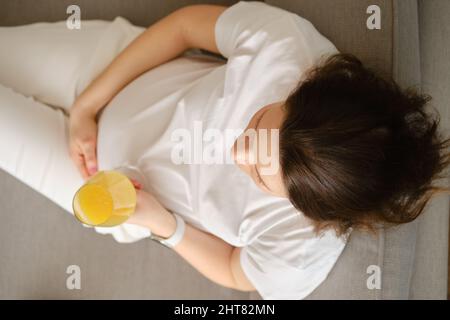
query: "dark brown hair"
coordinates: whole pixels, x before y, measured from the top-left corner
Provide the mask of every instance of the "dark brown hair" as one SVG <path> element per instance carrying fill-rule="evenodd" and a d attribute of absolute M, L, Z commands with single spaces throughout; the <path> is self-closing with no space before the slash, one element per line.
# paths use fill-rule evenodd
<path fill-rule="evenodd" d="M 391 79 L 382 78 L 366 67 L 354 56 L 347 54 L 338 54 L 332 56 L 310 71 L 307 76 L 290 94 L 285 104 L 285 118 L 280 130 L 280 162 L 284 182 L 291 203 L 306 216 L 316 223 L 316 232 L 332 226 L 341 235 L 353 227 L 375 231 L 377 226 L 410 222 L 420 214 L 433 194 L 446 189 L 432 185 L 450 162 L 449 149 L 449 140 L 442 139 L 438 133 L 439 116 L 427 113 L 424 109 L 431 97 L 411 89 L 403 90 Z"/>

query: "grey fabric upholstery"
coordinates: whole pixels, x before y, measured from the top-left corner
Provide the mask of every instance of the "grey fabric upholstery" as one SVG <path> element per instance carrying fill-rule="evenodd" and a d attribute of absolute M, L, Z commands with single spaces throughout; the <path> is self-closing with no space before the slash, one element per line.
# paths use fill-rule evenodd
<path fill-rule="evenodd" d="M 361 0 L 357 1 L 351 0 L 330 1 L 330 0 L 323 1 L 305 0 L 301 1 L 283 0 L 267 0 L 264 2 L 281 7 L 296 13 L 312 22 L 317 29 L 334 43 L 340 52 L 351 52 L 360 58 L 368 65 L 386 74 L 391 74 L 392 66 L 392 16 L 393 12 L 391 0 Z M 378 5 L 381 10 L 381 30 L 368 30 L 366 26 L 366 20 L 368 16 L 365 11 L 369 5 Z"/>
<path fill-rule="evenodd" d="M 450 18 L 450 1 L 442 0 L 434 1 L 420 0 L 418 8 L 419 16 L 419 31 L 422 89 L 433 97 L 432 104 L 440 113 L 442 126 L 446 135 L 450 136 L 450 93 L 448 89 L 450 84 L 450 66 L 447 61 L 450 54 L 450 26 L 448 22 Z M 447 298 L 448 258 L 449 216 L 449 197 L 443 196 L 433 202 L 433 206 L 427 213 L 428 217 L 422 220 L 418 228 L 416 244 L 413 274 L 411 279 L 410 298 L 416 299 Z"/>
<path fill-rule="evenodd" d="M 0 203 L 2 219 L 0 226 L 0 298 L 190 298 L 259 299 L 259 294 L 249 294 L 221 288 L 207 280 L 174 253 L 150 241 L 126 245 L 116 243 L 112 238 L 100 235 L 91 230 L 80 227 L 71 217 L 53 204 L 2 171 L 0 177 Z M 294 12 L 311 21 L 319 31 L 335 43 L 340 51 L 354 53 L 368 65 L 380 71 L 387 76 L 391 75 L 404 86 L 424 86 L 436 98 L 436 105 L 443 117 L 448 116 L 446 103 L 449 98 L 445 89 L 450 83 L 450 71 L 442 73 L 441 68 L 448 68 L 446 57 L 450 43 L 432 32 L 440 27 L 449 29 L 446 20 L 450 11 L 450 2 L 420 1 L 418 7 L 417 0 L 267 0 L 266 2 Z M 307 298 L 312 299 L 347 299 L 442 298 L 446 297 L 448 220 L 449 206 L 448 197 L 441 197 L 415 222 L 382 232 L 376 236 L 355 232 L 328 278 Z M 147 26 L 177 8 L 190 3 L 216 3 L 229 5 L 237 1 L 197 1 L 175 0 L 157 1 L 135 0 L 76 0 L 3 0 L 0 15 L 0 25 L 15 25 L 43 21 L 54 21 L 66 19 L 65 8 L 73 2 L 81 6 L 83 19 L 111 19 L 120 14 L 137 25 Z M 72 263 L 81 266 L 84 277 L 82 291 L 68 291 L 65 286 L 65 268 Z M 382 30 L 367 30 L 366 25 L 366 8 L 375 3 L 381 8 Z M 367 268 L 371 265 L 380 266 L 382 273 L 382 290 L 368 290 L 366 283 L 368 277 Z M 443 53 L 430 48 L 446 42 L 447 51 Z"/>
<path fill-rule="evenodd" d="M 75 1 L 69 0 L 2 0 L 2 9 L 0 12 L 0 22 L 2 26 L 7 26 L 32 23 L 42 21 L 50 21 L 48 22 L 63 20 L 67 19 L 66 9 L 69 5 L 76 4 L 81 8 L 81 19 L 87 20 L 96 19 L 112 20 L 119 15 L 125 18 L 136 25 L 147 26 L 159 19 L 165 16 L 172 11 L 189 4 L 204 3 L 227 5 L 237 2 L 232 0 L 212 0 L 208 1 L 194 0 L 165 0 L 163 1 L 155 0 L 79 0 Z"/>
<path fill-rule="evenodd" d="M 206 279 L 174 252 L 150 240 L 144 240 L 131 244 L 119 244 L 109 236 L 103 236 L 90 229 L 82 227 L 73 217 L 36 192 L 16 181 L 13 177 L 2 172 L 0 178 L 2 191 L 0 197 L 2 223 L 0 225 L 0 299 L 161 299 L 248 299 L 248 294 L 220 287 Z M 66 285 L 66 270 L 69 265 L 79 265 L 81 270 L 81 290 L 67 290 Z"/>

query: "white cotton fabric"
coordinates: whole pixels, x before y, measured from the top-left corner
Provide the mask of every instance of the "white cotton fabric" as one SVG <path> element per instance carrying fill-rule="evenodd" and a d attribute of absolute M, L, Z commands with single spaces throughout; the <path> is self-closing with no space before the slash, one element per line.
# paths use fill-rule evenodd
<path fill-rule="evenodd" d="M 0 27 L 0 37 L 2 44 L 0 51 L 0 83 L 17 91 L 26 96 L 31 96 L 44 103 L 66 109 L 70 108 L 76 96 L 80 94 L 84 89 L 114 58 L 125 47 L 139 34 L 145 29 L 134 26 L 121 17 L 117 17 L 113 22 L 99 20 L 83 21 L 80 30 L 72 30 L 67 28 L 66 21 L 52 23 L 44 22 L 21 26 L 11 27 Z"/>
<path fill-rule="evenodd" d="M 289 92 L 294 89 L 301 76 L 324 55 L 337 52 L 336 48 L 307 21 L 287 11 L 258 2 L 245 2 L 241 1 L 224 11 L 218 19 L 215 29 L 216 43 L 222 55 L 228 59 L 227 63 L 178 60 L 162 66 L 136 80 L 119 94 L 102 115 L 99 153 L 103 167 L 113 167 L 128 163 L 138 166 L 147 178 L 147 187 L 171 210 L 181 215 L 188 223 L 213 234 L 236 246 L 242 247 L 241 264 L 244 272 L 264 299 L 302 299 L 325 279 L 344 247 L 346 241 L 338 238 L 330 231 L 317 238 L 310 222 L 285 199 L 271 196 L 258 189 L 252 180 L 232 164 L 213 164 L 175 165 L 171 159 L 171 152 L 176 144 L 172 139 L 173 130 L 184 128 L 194 136 L 196 121 L 201 121 L 203 132 L 208 129 L 219 129 L 222 133 L 227 129 L 243 130 L 256 112 L 265 105 L 286 99 Z M 233 139 L 224 143 L 223 152 L 229 152 Z"/>
<path fill-rule="evenodd" d="M 220 52 L 228 61 L 192 56 L 181 56 L 146 72 L 123 89 L 102 112 L 99 122 L 98 151 L 99 170 L 129 165 L 138 167 L 146 179 L 145 188 L 156 196 L 165 207 L 183 217 L 187 223 L 217 236 L 235 246 L 242 247 L 240 259 L 243 271 L 264 299 L 302 299 L 312 292 L 327 276 L 345 246 L 346 240 L 329 231 L 319 237 L 315 235 L 311 222 L 286 199 L 271 196 L 258 189 L 253 181 L 233 164 L 174 164 L 172 153 L 177 144 L 173 135 L 180 128 L 194 136 L 200 122 L 203 130 L 212 129 L 242 131 L 256 112 L 266 105 L 286 99 L 307 70 L 323 57 L 338 52 L 333 44 L 324 37 L 306 20 L 290 12 L 259 2 L 240 1 L 227 9 L 221 14 L 215 26 L 216 43 Z M 10 86 L 27 95 L 37 95 L 41 101 L 65 107 L 71 104 L 73 98 L 93 77 L 105 60 L 119 53 L 120 45 L 96 46 L 92 44 L 89 50 L 94 53 L 88 59 L 74 58 L 75 63 L 83 62 L 77 80 L 65 78 L 74 96 L 59 96 L 44 88 L 33 89 L 34 84 L 24 86 L 26 93 L 22 90 L 20 81 Z M 144 29 L 131 26 L 125 19 L 117 19 L 97 34 L 97 44 L 107 40 L 128 43 Z M 47 190 L 44 194 L 70 212 L 73 190 L 81 185 L 81 180 L 75 177 L 75 167 L 58 172 L 69 186 L 65 195 Z M 118 242 L 133 242 L 149 236 L 148 229 L 125 224 L 114 228 L 95 228 L 98 232 L 112 235 Z M 233 139 L 213 146 L 227 154 L 234 143 Z M 6 170 L 14 174 L 14 158 L 0 163 Z M 44 121 L 59 121 L 59 128 L 66 128 L 67 122 L 53 115 Z M 22 175 L 22 180 L 39 190 L 39 185 Z M 19 121 L 3 114 L 1 122 Z M 64 138 L 54 142 L 63 151 Z M 20 102 L 21 97 L 16 97 L 7 105 Z M 46 159 L 48 152 L 40 156 L 38 150 L 36 158 Z M 8 95 L 7 89 L 1 89 L 0 94 Z M 122 26 L 118 33 L 113 24 Z M 71 71 L 76 66 L 67 66 Z M 41 79 L 47 78 L 39 73 Z M 193 145 L 199 142 L 193 139 Z"/>

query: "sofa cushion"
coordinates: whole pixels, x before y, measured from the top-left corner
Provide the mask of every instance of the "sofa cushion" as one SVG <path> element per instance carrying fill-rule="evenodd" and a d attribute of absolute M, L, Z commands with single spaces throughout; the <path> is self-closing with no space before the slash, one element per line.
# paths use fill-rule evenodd
<path fill-rule="evenodd" d="M 438 204 L 439 211 L 432 211 L 433 215 L 443 217 L 439 220 L 430 220 L 434 217 L 427 213 L 415 222 L 372 236 L 356 232 L 351 235 L 348 245 L 328 277 L 308 298 L 313 299 L 336 299 L 351 298 L 368 299 L 422 297 L 421 293 L 429 278 L 424 276 L 429 265 L 426 260 L 442 254 L 444 236 L 431 237 L 426 235 L 437 223 L 441 225 L 448 221 L 448 197 Z M 296 0 L 265 0 L 269 4 L 292 11 L 311 21 L 321 33 L 331 40 L 341 52 L 351 52 L 358 56 L 363 62 L 387 75 L 391 74 L 403 85 L 417 85 L 420 80 L 417 13 L 417 0 Z M 40 264 L 43 270 L 52 261 L 58 260 L 58 264 L 64 264 L 75 257 L 88 256 L 93 260 L 106 249 L 116 256 L 130 261 L 121 265 L 125 269 L 135 265 L 146 268 L 142 259 L 151 260 L 147 255 L 141 256 L 142 251 L 153 251 L 150 255 L 163 253 L 143 242 L 127 248 L 126 252 L 133 252 L 133 259 L 111 240 L 101 239 L 84 231 L 79 250 L 73 246 L 72 240 L 80 237 L 72 227 L 63 213 L 58 212 L 55 206 L 55 218 L 51 218 L 52 210 L 45 215 L 50 221 L 45 224 L 66 231 L 70 229 L 69 236 L 60 232 L 50 238 L 60 242 L 60 237 L 66 239 L 55 248 L 54 258 Z M 112 19 L 119 15 L 138 25 L 147 26 L 179 7 L 199 1 L 189 0 L 171 0 L 156 2 L 144 0 L 125 1 L 119 0 L 78 0 L 77 4 L 82 8 L 82 19 Z M 3 0 L 0 12 L 0 25 L 16 25 L 42 21 L 59 21 L 67 18 L 66 7 L 74 2 L 70 0 Z M 148 284 L 133 282 L 132 286 L 122 285 L 123 292 L 106 292 L 112 289 L 106 282 L 97 282 L 100 286 L 95 293 L 86 291 L 84 297 L 116 297 L 157 298 L 165 295 L 154 292 L 150 293 L 146 290 L 153 285 L 178 288 L 179 279 L 170 285 L 170 277 L 166 277 L 163 283 L 156 284 L 150 278 Z M 368 5 L 377 4 L 381 10 L 381 30 L 367 30 L 366 25 Z M 367 288 L 367 281 L 370 275 L 366 272 L 370 266 L 380 266 L 382 273 L 381 290 Z M 198 288 L 189 293 L 196 297 L 204 297 L 206 282 L 196 279 L 190 268 L 186 266 L 181 268 Z M 36 219 L 24 233 L 30 235 L 37 247 L 48 245 L 48 239 L 32 237 L 33 231 L 39 229 L 40 219 Z M 219 0 L 213 1 L 209 0 L 202 2 L 230 5 L 238 1 Z M 94 267 L 100 270 L 112 261 L 105 259 L 105 263 L 100 262 Z M 22 280 L 26 281 L 37 281 L 35 272 Z M 67 257 L 59 252 L 64 248 L 69 248 L 72 255 Z M 23 216 L 16 219 L 26 219 L 26 208 L 20 209 L 15 207 L 10 210 L 25 212 Z M 175 262 L 176 257 L 169 255 L 162 263 Z M 439 244 L 439 250 L 428 250 L 429 244 Z M 16 244 L 16 252 L 23 251 L 24 258 L 28 251 Z M 232 297 L 228 290 L 223 290 L 222 297 Z M 63 293 L 56 291 L 49 294 L 54 297 Z M 131 282 L 139 278 L 128 275 Z M 12 271 L 15 265 L 11 263 L 8 270 Z M 210 296 L 218 293 L 211 288 Z M 439 275 L 443 273 L 443 268 L 438 267 Z M 414 268 L 417 264 L 421 266 L 419 271 Z M 257 294 L 253 293 L 251 298 L 258 298 Z M 416 237 L 422 241 L 416 244 Z M 74 297 L 67 294 L 62 297 Z M 411 294 L 410 285 L 414 289 Z M 40 209 L 47 208 L 47 204 Z"/>
<path fill-rule="evenodd" d="M 448 88 L 450 84 L 450 66 L 447 61 L 450 54 L 450 23 L 450 1 L 439 1 L 419 0 L 418 10 L 419 14 L 421 77 L 422 86 L 423 90 L 432 96 L 432 104 L 441 114 L 441 124 L 444 133 L 450 136 L 450 110 L 449 106 L 450 94 Z M 414 268 L 411 280 L 410 299 L 447 299 L 447 284 L 445 280 L 448 276 L 448 240 L 450 196 L 443 195 L 433 201 L 427 213 L 422 218 L 419 225 Z M 449 184 L 449 179 L 443 182 Z"/>
<path fill-rule="evenodd" d="M 392 0 L 342 0 L 338 1 L 328 0 L 300 0 L 296 1 L 290 0 L 265 0 L 266 3 L 278 6 L 293 12 L 311 21 L 318 30 L 335 44 L 339 51 L 353 53 L 369 66 L 374 68 L 386 74 L 391 74 L 393 58 L 392 54 L 393 10 Z M 367 18 L 371 15 L 366 13 L 367 9 L 371 5 L 377 5 L 381 10 L 381 30 L 375 29 L 369 30 L 366 25 Z"/>
<path fill-rule="evenodd" d="M 138 0 L 127 1 L 123 0 L 79 0 L 75 1 L 71 0 L 1 0 L 0 25 L 5 26 L 19 25 L 45 21 L 50 22 L 64 20 L 69 16 L 66 12 L 68 5 L 76 4 L 81 8 L 81 20 L 99 19 L 112 20 L 118 16 L 122 16 L 133 24 L 141 26 L 148 26 L 180 7 L 191 4 L 199 3 L 199 1 L 193 0 L 168 0 L 160 1 Z M 208 0 L 201 3 L 207 3 L 223 5 L 230 5 L 236 2 L 236 0 Z"/>

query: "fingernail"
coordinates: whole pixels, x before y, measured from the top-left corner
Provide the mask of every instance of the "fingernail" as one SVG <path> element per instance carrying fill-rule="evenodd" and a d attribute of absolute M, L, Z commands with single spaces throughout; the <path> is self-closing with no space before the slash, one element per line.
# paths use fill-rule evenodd
<path fill-rule="evenodd" d="M 97 169 L 97 166 L 91 166 L 93 167 L 89 167 L 89 169 L 88 169 L 90 174 L 92 174 L 96 173 Z"/>

